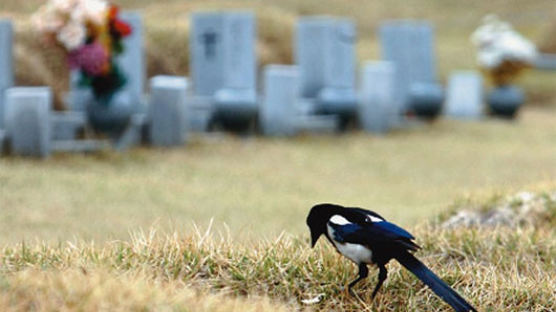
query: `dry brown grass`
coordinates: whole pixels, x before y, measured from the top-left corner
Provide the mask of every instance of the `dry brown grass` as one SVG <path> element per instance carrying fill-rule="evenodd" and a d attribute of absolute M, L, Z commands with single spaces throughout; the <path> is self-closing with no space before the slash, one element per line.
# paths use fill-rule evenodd
<path fill-rule="evenodd" d="M 285 305 L 260 297 L 238 298 L 194 290 L 181 281 L 162 282 L 155 280 L 140 271 L 118 272 L 110 271 L 102 268 L 89 271 L 82 268 L 73 268 L 58 270 L 45 270 L 29 268 L 24 270 L 0 276 L 0 309 L 6 312 L 29 311 L 43 312 L 56 311 L 199 311 L 223 312 L 228 311 L 287 311 Z"/>
<path fill-rule="evenodd" d="M 374 302 L 370 300 L 370 290 L 375 282 L 374 274 L 357 287 L 358 298 L 347 295 L 340 289 L 356 275 L 355 267 L 342 258 L 325 242 L 321 242 L 315 250 L 309 249 L 308 240 L 284 235 L 272 240 L 263 240 L 250 244 L 233 242 L 228 235 L 201 231 L 192 236 L 158 235 L 152 231 L 148 233 L 137 233 L 129 240 L 100 245 L 81 242 L 68 242 L 57 246 L 41 244 L 7 246 L 0 250 L 0 310 L 5 311 L 49 311 L 61 309 L 67 311 L 92 311 L 101 309 L 113 311 L 163 311 L 170 310 L 217 311 L 235 310 L 272 311 L 279 309 L 299 309 L 306 307 L 301 300 L 322 296 L 322 300 L 308 307 L 320 311 L 340 310 L 345 311 L 375 310 L 382 311 L 450 311 L 448 307 L 409 273 L 393 263 L 389 265 L 389 279 Z M 411 228 L 423 248 L 417 255 L 421 259 L 481 311 L 553 311 L 556 307 L 554 296 L 556 289 L 556 232 L 548 226 L 533 228 L 482 230 L 445 230 L 423 224 Z M 205 295 L 215 291 L 220 295 Z"/>

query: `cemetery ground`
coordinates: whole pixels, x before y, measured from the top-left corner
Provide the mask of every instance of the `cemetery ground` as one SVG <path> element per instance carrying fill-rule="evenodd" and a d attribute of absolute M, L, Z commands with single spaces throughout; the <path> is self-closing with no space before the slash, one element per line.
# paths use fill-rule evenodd
<path fill-rule="evenodd" d="M 553 207 L 545 222 L 520 228 L 442 229 L 435 220 L 454 205 L 473 203 L 480 206 L 525 189 L 536 192 L 553 191 L 556 164 L 553 123 L 556 112 L 550 108 L 529 107 L 513 122 L 494 120 L 467 123 L 443 120 L 380 137 L 362 133 L 344 135 L 302 136 L 291 139 L 243 138 L 224 135 L 200 138 L 180 149 L 135 149 L 122 155 L 111 152 L 89 155 L 56 155 L 43 161 L 20 158 L 0 158 L 0 311 L 49 311 L 61 309 L 85 311 L 110 310 L 272 311 L 297 309 L 398 311 L 408 306 L 417 311 L 449 311 L 445 304 L 396 263 L 389 264 L 390 276 L 374 303 L 368 297 L 377 277 L 375 271 L 356 289 L 361 298 L 349 298 L 340 289 L 356 275 L 356 268 L 323 243 L 310 250 L 305 218 L 311 204 L 328 201 L 369 207 L 409 229 L 423 248 L 416 255 L 482 311 L 550 311 L 555 309 L 556 236 Z M 320 302 L 308 305 L 301 300 L 318 298 Z"/>

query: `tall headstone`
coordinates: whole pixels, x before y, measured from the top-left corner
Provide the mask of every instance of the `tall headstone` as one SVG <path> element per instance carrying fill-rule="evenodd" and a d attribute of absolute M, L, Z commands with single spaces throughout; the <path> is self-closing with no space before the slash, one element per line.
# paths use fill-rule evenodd
<path fill-rule="evenodd" d="M 200 96 L 211 96 L 224 85 L 224 74 L 225 62 L 223 52 L 223 36 L 222 32 L 224 21 L 222 13 L 212 12 L 204 12 L 202 13 L 194 13 L 192 16 L 192 29 L 189 43 L 191 59 L 191 74 L 194 94 Z"/>
<path fill-rule="evenodd" d="M 298 24 L 295 41 L 295 52 L 296 63 L 299 67 L 301 82 L 301 93 L 303 97 L 312 98 L 317 97 L 322 89 L 327 87 L 340 88 L 355 88 L 355 49 L 356 33 L 355 24 L 350 19 L 339 19 L 323 16 L 301 18 Z"/>
<path fill-rule="evenodd" d="M 150 103 L 149 107 L 150 111 L 150 139 L 152 145 L 159 146 L 175 146 L 183 144 L 186 139 L 186 102 L 187 82 L 186 78 L 171 76 L 157 76 L 150 79 Z"/>
<path fill-rule="evenodd" d="M 5 111 L 4 94 L 7 89 L 13 86 L 14 82 L 13 71 L 13 31 L 11 21 L 2 19 L 0 19 L 0 129 L 4 128 Z M 0 145 L 3 143 L 0 140 Z"/>
<path fill-rule="evenodd" d="M 452 118 L 461 119 L 477 119 L 481 117 L 484 111 L 483 96 L 483 85 L 482 76 L 478 73 L 474 71 L 457 71 L 450 76 L 447 89 L 447 96 L 446 105 L 444 110 L 444 114 Z"/>
<path fill-rule="evenodd" d="M 431 23 L 420 21 L 401 20 L 382 23 L 379 29 L 379 33 L 382 59 L 388 61 L 395 62 L 397 70 L 396 90 L 396 100 L 403 111 L 401 113 L 408 109 L 409 100 L 411 85 L 415 83 L 436 83 L 436 66 L 434 46 L 434 31 Z"/>
<path fill-rule="evenodd" d="M 356 60 L 355 53 L 356 31 L 354 22 L 348 19 L 343 19 L 321 16 L 314 17 L 303 17 L 298 24 L 295 42 L 296 50 L 296 61 L 300 69 L 301 87 L 301 93 L 304 98 L 316 98 L 316 113 L 337 114 L 344 116 L 351 116 L 355 113 L 357 98 L 355 90 Z"/>
<path fill-rule="evenodd" d="M 142 106 L 145 89 L 146 70 L 144 52 L 144 36 L 142 16 L 139 12 L 123 11 L 120 17 L 126 22 L 130 24 L 132 28 L 132 33 L 123 40 L 124 52 L 118 56 L 117 61 L 127 80 L 125 87 L 124 85 L 125 90 L 129 91 L 133 99 L 136 99 L 137 103 L 136 107 L 138 112 L 140 112 L 145 108 Z"/>
<path fill-rule="evenodd" d="M 366 62 L 361 70 L 360 83 L 360 93 L 359 118 L 362 128 L 366 131 L 378 133 L 384 133 L 394 126 L 399 122 L 399 108 L 396 107 L 395 96 L 396 68 L 394 63 L 386 61 L 377 61 L 373 62 Z"/>
<path fill-rule="evenodd" d="M 238 89 L 256 89 L 256 67 L 255 44 L 256 33 L 255 26 L 255 19 L 253 13 L 247 12 L 203 12 L 193 14 L 192 35 L 190 37 L 191 67 L 193 83 L 193 90 L 196 95 L 204 95 L 211 96 L 223 88 Z"/>
<path fill-rule="evenodd" d="M 330 38 L 329 34 L 334 28 L 334 20 L 330 17 L 321 16 L 319 17 L 309 17 L 301 18 L 298 23 L 295 39 L 295 60 L 300 72 L 301 94 L 302 97 L 311 98 L 317 97 L 322 88 L 325 86 L 327 76 L 325 73 L 325 66 L 326 60 L 324 50 L 326 43 Z"/>
<path fill-rule="evenodd" d="M 50 89 L 46 87 L 17 87 L 6 90 L 6 129 L 11 145 L 12 152 L 17 155 L 40 157 L 48 157 L 51 151 L 51 122 L 50 117 L 52 101 L 52 93 Z"/>
<path fill-rule="evenodd" d="M 248 123 L 256 117 L 257 111 L 255 38 L 256 38 L 255 19 L 253 13 L 247 12 L 203 12 L 193 14 L 192 34 L 190 38 L 192 80 L 194 96 L 206 96 L 213 97 L 216 119 L 229 124 L 237 123 L 242 124 Z"/>
<path fill-rule="evenodd" d="M 356 39 L 356 27 L 354 22 L 348 19 L 339 19 L 334 21 L 333 27 L 326 32 L 326 38 L 324 48 L 323 46 L 324 62 L 323 67 L 325 80 L 324 87 L 353 89 L 355 87 L 356 65 L 356 53 L 355 49 Z"/>
<path fill-rule="evenodd" d="M 272 136 L 287 136 L 295 133 L 294 124 L 296 116 L 296 104 L 300 96 L 299 79 L 299 72 L 297 66 L 279 65 L 267 65 L 264 71 L 264 91 L 263 104 L 260 111 L 260 121 L 262 128 L 264 134 Z"/>

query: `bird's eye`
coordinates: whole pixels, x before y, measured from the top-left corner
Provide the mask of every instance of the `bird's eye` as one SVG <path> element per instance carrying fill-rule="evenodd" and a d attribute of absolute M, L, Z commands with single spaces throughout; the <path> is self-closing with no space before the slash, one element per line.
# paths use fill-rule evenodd
<path fill-rule="evenodd" d="M 364 221 L 367 223 L 372 223 L 372 220 L 367 216 Z"/>

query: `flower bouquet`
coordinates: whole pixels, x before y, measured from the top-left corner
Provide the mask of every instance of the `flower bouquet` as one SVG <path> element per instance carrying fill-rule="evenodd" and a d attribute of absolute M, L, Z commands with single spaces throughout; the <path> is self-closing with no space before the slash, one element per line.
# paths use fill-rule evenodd
<path fill-rule="evenodd" d="M 64 51 L 70 68 L 80 71 L 80 85 L 90 87 L 96 99 L 107 99 L 102 103 L 110 103 L 109 99 L 126 83 L 126 79 L 115 61 L 115 57 L 123 51 L 122 39 L 131 34 L 132 29 L 128 24 L 119 19 L 117 7 L 104 0 L 49 0 L 32 17 L 33 24 L 46 40 Z"/>
<path fill-rule="evenodd" d="M 528 40 L 515 31 L 510 24 L 501 20 L 496 15 L 488 15 L 483 20 L 483 24 L 477 28 L 471 36 L 471 41 L 478 48 L 477 59 L 479 65 L 496 86 L 509 85 L 525 69 L 531 67 L 537 54 L 536 47 Z"/>
<path fill-rule="evenodd" d="M 524 103 L 525 99 L 524 92 L 519 88 L 510 84 L 526 69 L 531 67 L 537 55 L 536 47 L 530 41 L 526 39 L 514 30 L 511 25 L 498 19 L 495 15 L 490 15 L 485 17 L 483 23 L 471 36 L 471 41 L 478 47 L 478 52 L 477 59 L 484 72 L 490 77 L 495 86 L 487 96 L 487 101 L 491 114 L 506 118 L 514 118 L 520 106 Z"/>

